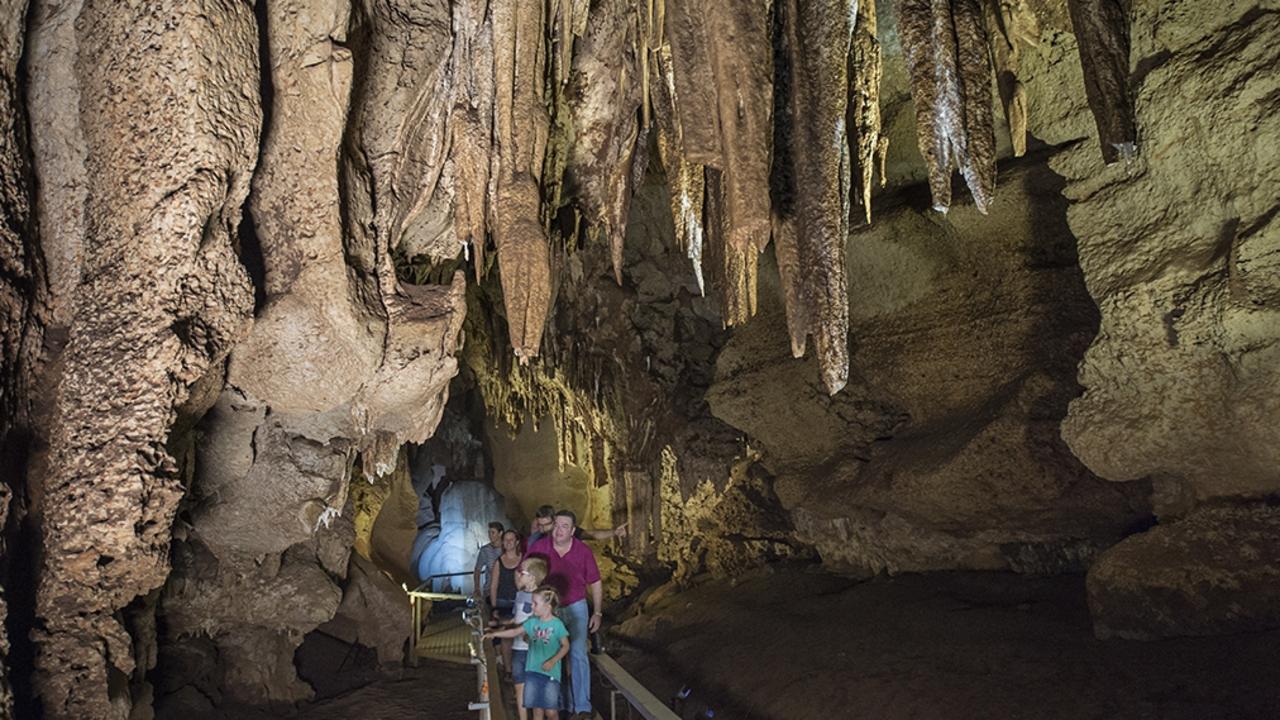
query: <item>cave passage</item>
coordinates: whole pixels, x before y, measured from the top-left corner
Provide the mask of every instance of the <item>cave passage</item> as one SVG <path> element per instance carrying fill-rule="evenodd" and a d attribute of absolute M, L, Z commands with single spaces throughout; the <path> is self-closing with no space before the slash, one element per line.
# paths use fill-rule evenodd
<path fill-rule="evenodd" d="M 521 708 L 581 720 L 640 705 L 665 720 L 854 718 L 1275 719 L 1280 711 L 1280 191 L 1280 16 L 1272 2 L 1185 0 L 0 0 L 0 719 L 522 717 Z"/>

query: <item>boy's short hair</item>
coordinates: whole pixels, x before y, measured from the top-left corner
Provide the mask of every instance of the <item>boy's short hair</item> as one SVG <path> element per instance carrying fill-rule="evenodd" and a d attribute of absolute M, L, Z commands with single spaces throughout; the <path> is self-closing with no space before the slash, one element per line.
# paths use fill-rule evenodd
<path fill-rule="evenodd" d="M 554 588 L 548 585 L 542 585 L 531 594 L 541 596 L 544 602 L 549 605 L 550 609 L 554 612 L 558 609 L 560 602 L 559 594 Z"/>
<path fill-rule="evenodd" d="M 500 533 L 504 532 L 505 528 L 502 522 L 494 521 L 489 523 L 488 528 L 496 530 Z"/>
<path fill-rule="evenodd" d="M 555 517 L 566 517 L 570 519 L 572 524 L 576 527 L 577 525 L 577 521 L 576 514 L 572 511 L 568 509 L 562 509 L 555 512 Z"/>
<path fill-rule="evenodd" d="M 522 562 L 524 571 L 533 578 L 535 584 L 541 586 L 548 573 L 548 564 L 546 560 L 540 557 L 535 556 L 527 558 Z"/>
<path fill-rule="evenodd" d="M 537 509 L 535 516 L 537 518 L 552 518 L 555 514 L 555 508 L 551 505 L 542 505 Z"/>

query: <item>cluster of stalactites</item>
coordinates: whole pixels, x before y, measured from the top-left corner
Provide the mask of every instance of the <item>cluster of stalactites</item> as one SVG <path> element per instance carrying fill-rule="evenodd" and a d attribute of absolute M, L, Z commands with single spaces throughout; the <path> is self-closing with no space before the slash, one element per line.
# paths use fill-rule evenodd
<path fill-rule="evenodd" d="M 547 5 L 461 0 L 453 4 L 455 40 L 449 70 L 454 75 L 449 174 L 458 240 L 474 250 L 477 278 L 484 276 L 484 234 L 494 239 L 512 347 L 522 362 L 537 354 L 554 293 L 555 245 L 552 241 L 562 185 L 573 187 L 575 207 L 596 235 L 609 243 L 616 279 L 621 280 L 622 248 L 631 193 L 645 171 L 651 132 L 670 184 L 677 241 L 688 254 L 701 290 L 710 284 L 729 326 L 754 316 L 759 256 L 773 237 L 782 266 L 792 348 L 799 357 L 813 336 L 826 389 L 833 394 L 846 383 L 848 318 L 844 255 L 852 197 L 870 218 L 871 179 L 877 153 L 884 162 L 879 110 L 880 49 L 875 38 L 874 5 L 853 0 L 783 0 L 773 3 L 724 3 L 712 0 L 555 0 Z"/>
<path fill-rule="evenodd" d="M 958 167 L 980 212 L 986 213 L 994 196 L 996 173 L 995 165 L 996 149 L 992 117 L 991 86 L 992 71 L 983 11 L 978 0 L 901 0 L 898 6 L 899 33 L 910 79 L 917 118 L 917 134 L 921 153 L 928 165 L 930 186 L 934 209 L 945 212 L 951 205 L 951 179 L 953 170 Z"/>
<path fill-rule="evenodd" d="M 743 323 L 756 312 L 758 258 L 772 238 L 775 244 L 793 355 L 803 356 L 812 337 L 825 388 L 833 394 L 845 385 L 848 369 L 848 301 L 844 259 L 853 203 L 869 223 L 874 166 L 883 164 L 887 143 L 880 129 L 879 91 L 881 59 L 872 0 L 779 0 L 769 3 L 724 3 L 707 0 L 556 0 L 548 4 L 496 4 L 464 0 L 454 4 L 452 171 L 457 238 L 475 249 L 478 278 L 485 272 L 484 234 L 495 242 L 512 348 L 522 362 L 538 353 L 554 290 L 554 225 L 565 181 L 573 187 L 575 209 L 610 247 L 615 277 L 621 282 L 622 249 L 631 194 L 645 171 L 651 132 L 668 179 L 677 241 L 689 256 L 700 290 L 710 284 L 727 326 Z M 900 6 L 901 31 L 916 100 L 921 149 L 929 165 L 935 208 L 949 207 L 951 169 L 959 167 L 984 213 L 990 201 L 995 179 L 990 97 L 990 61 L 979 0 L 908 0 Z M 1004 70 L 1016 70 L 1016 54 L 996 50 Z M 1013 116 L 1021 107 L 1015 85 L 1005 109 Z"/>

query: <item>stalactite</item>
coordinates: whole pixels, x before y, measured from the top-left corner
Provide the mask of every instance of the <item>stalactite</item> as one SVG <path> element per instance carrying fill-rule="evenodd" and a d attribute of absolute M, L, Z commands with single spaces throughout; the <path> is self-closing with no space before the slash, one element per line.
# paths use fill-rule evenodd
<path fill-rule="evenodd" d="M 866 223 L 871 223 L 872 182 L 878 155 L 882 164 L 889 140 L 881 132 L 880 89 L 883 67 L 881 47 L 877 37 L 876 0 L 860 0 L 857 5 L 852 48 L 849 59 L 850 95 L 848 128 L 851 136 L 850 144 L 854 150 L 854 162 L 857 196 L 863 208 Z M 881 171 L 881 187 L 886 182 Z"/>
<path fill-rule="evenodd" d="M 702 268 L 703 238 L 704 172 L 702 166 L 690 161 L 685 153 L 677 115 L 677 99 L 669 46 L 660 45 L 654 53 L 656 81 L 651 83 L 653 116 L 657 131 L 657 144 L 660 158 L 665 170 L 670 191 L 672 215 L 677 245 L 684 251 L 691 262 L 700 292 L 705 296 L 705 284 Z"/>
<path fill-rule="evenodd" d="M 976 0 L 904 0 L 899 7 L 899 32 L 910 77 L 917 118 L 917 130 L 921 153 L 929 166 L 930 185 L 935 209 L 945 212 L 950 206 L 952 168 L 959 167 L 980 212 L 986 213 L 993 196 L 995 184 L 995 146 L 992 122 L 990 85 L 991 69 L 981 10 Z"/>
<path fill-rule="evenodd" d="M 846 122 L 849 82 L 848 65 L 855 19 L 855 0 L 789 0 L 779 5 L 781 52 L 785 56 L 786 100 L 779 103 L 779 126 L 786 126 L 778 153 L 783 158 L 780 168 L 790 184 L 790 205 L 779 213 L 782 225 L 777 253 L 783 274 L 793 352 L 803 352 L 804 334 L 812 334 L 825 388 L 833 395 L 846 384 L 848 369 L 848 311 L 844 256 L 848 234 L 850 161 Z"/>
<path fill-rule="evenodd" d="M 1128 158 L 1136 152 L 1137 138 L 1132 99 L 1129 89 L 1129 42 L 1128 19 L 1122 0 L 1068 0 L 1067 4 L 1078 45 L 1084 75 L 1086 95 L 1097 125 L 1104 161 L 1109 164 Z"/>
<path fill-rule="evenodd" d="M 580 208 L 610 245 L 615 279 L 621 284 L 623 242 L 632 189 L 632 165 L 641 128 L 637 118 L 643 99 L 640 59 L 648 53 L 641 47 L 640 30 L 632 0 L 602 0 L 592 10 L 592 20 L 573 57 L 568 94 L 574 137 L 566 172 L 572 180 Z"/>
<path fill-rule="evenodd" d="M 723 173 L 715 167 L 705 167 L 704 229 L 706 242 L 704 260 L 704 270 L 709 270 L 712 286 L 718 291 L 723 322 L 729 326 L 738 325 L 745 322 L 755 314 L 757 307 L 757 284 L 758 256 L 753 247 L 742 248 L 734 245 L 728 238 L 731 233 L 731 217 L 726 206 Z"/>
<path fill-rule="evenodd" d="M 458 0 L 452 4 L 454 36 L 453 54 L 450 60 L 453 97 L 450 122 L 452 136 L 449 168 L 454 196 L 454 229 L 459 242 L 473 248 L 475 278 L 483 279 L 487 269 L 486 246 L 490 162 L 489 157 L 494 118 L 494 52 L 492 30 L 487 11 L 488 3 L 481 0 Z"/>
<path fill-rule="evenodd" d="M 1012 10 L 1003 0 L 985 0 L 984 5 L 987 30 L 997 81 L 997 86 L 1009 130 L 1014 157 L 1022 157 L 1026 151 L 1027 125 L 1026 91 L 1019 79 L 1021 49 L 1019 45 L 1020 39 L 1012 29 L 1016 19 Z"/>
<path fill-rule="evenodd" d="M 705 166 L 704 269 L 710 269 L 713 285 L 719 289 L 726 324 L 739 324 L 755 313 L 757 256 L 770 239 L 770 218 L 768 190 L 772 97 L 768 9 L 764 3 L 715 3 L 704 0 L 683 0 L 664 5 L 665 34 L 670 43 L 672 68 L 671 79 L 681 152 L 685 161 Z"/>
<path fill-rule="evenodd" d="M 551 273 L 548 238 L 542 220 L 541 182 L 550 123 L 545 103 L 544 77 L 546 58 L 544 39 L 545 18 L 541 3 L 493 4 L 493 21 L 495 85 L 495 144 L 491 169 L 493 193 L 489 199 L 490 227 L 496 246 L 512 348 L 522 363 L 537 355 L 551 300 Z"/>

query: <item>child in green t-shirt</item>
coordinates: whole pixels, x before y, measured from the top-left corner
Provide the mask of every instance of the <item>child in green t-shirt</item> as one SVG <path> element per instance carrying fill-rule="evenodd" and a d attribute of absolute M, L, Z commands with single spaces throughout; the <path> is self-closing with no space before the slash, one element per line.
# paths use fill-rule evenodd
<path fill-rule="evenodd" d="M 569 641 L 567 627 L 554 613 L 559 604 L 559 597 L 554 589 L 543 585 L 532 593 L 533 616 L 526 619 L 523 625 L 505 630 L 487 632 L 484 637 L 525 637 L 528 644 L 525 670 L 524 707 L 533 710 L 533 720 L 558 720 L 560 703 L 561 660 L 569 653 Z"/>

